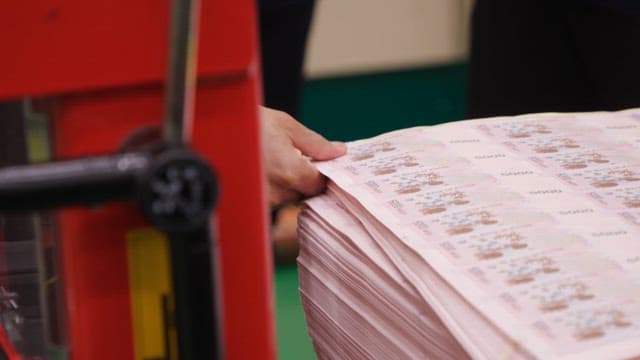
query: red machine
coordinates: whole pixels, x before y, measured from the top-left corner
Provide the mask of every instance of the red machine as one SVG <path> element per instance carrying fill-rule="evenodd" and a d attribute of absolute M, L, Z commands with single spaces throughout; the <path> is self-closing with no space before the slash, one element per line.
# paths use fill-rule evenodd
<path fill-rule="evenodd" d="M 196 235 L 207 239 L 205 253 L 214 254 L 215 271 L 183 261 L 183 270 L 176 268 L 175 254 L 183 252 L 188 260 L 195 250 L 150 226 L 137 201 L 102 199 L 97 205 L 67 207 L 50 215 L 40 215 L 33 220 L 33 251 L 13 241 L 8 219 L 0 230 L 0 342 L 6 359 L 151 359 L 202 358 L 202 354 L 184 352 L 189 343 L 221 342 L 225 359 L 271 359 L 275 358 L 271 258 L 267 234 L 266 210 L 258 124 L 259 78 L 254 0 L 202 0 L 199 10 L 199 48 L 196 71 L 183 64 L 187 73 L 198 74 L 194 116 L 189 116 L 189 87 L 181 89 L 185 106 L 177 108 L 187 120 L 177 127 L 179 134 L 203 163 L 213 168 L 220 191 L 216 209 L 207 222 L 207 231 Z M 25 119 L 35 116 L 49 120 L 52 159 L 117 159 L 113 167 L 135 165 L 138 159 L 108 156 L 145 136 L 145 129 L 167 123 L 166 95 L 170 20 L 170 1 L 130 0 L 90 1 L 60 0 L 52 1 L 4 2 L 0 4 L 0 40 L 4 50 L 0 60 L 0 101 L 20 104 Z M 211 287 L 211 280 L 216 284 L 213 295 L 219 314 L 217 333 L 215 321 L 190 312 L 188 321 L 179 315 L 183 309 L 198 310 L 200 296 L 209 296 L 208 292 L 191 292 L 186 303 L 181 301 L 181 291 Z M 17 253 L 36 259 L 26 278 L 15 265 Z M 28 297 L 36 297 L 28 315 L 20 305 Z M 219 336 L 199 331 L 206 322 Z M 93 167 L 70 162 L 82 170 Z M 41 194 L 55 199 L 56 191 Z"/>

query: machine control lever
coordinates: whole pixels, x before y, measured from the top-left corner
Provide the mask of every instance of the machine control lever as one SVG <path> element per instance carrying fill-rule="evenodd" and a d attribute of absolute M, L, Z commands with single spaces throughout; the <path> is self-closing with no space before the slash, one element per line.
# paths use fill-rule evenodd
<path fill-rule="evenodd" d="M 217 186 L 215 178 L 209 166 L 198 156 L 189 150 L 178 148 L 171 148 L 155 154 L 148 152 L 129 152 L 115 155 L 92 157 L 38 164 L 16 166 L 0 168 L 0 212 L 22 212 L 76 205 L 97 205 L 108 201 L 134 199 L 138 200 L 145 214 L 153 224 L 168 232 L 188 232 L 201 227 L 208 221 L 209 215 L 215 204 L 217 193 Z"/>

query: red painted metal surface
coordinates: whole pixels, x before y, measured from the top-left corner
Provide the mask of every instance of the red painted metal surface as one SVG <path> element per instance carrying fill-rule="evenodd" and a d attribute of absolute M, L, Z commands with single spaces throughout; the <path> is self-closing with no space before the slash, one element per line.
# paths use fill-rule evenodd
<path fill-rule="evenodd" d="M 55 100 L 52 113 L 55 158 L 67 158 L 113 152 L 126 136 L 144 125 L 159 125 L 163 117 L 163 87 L 166 59 L 168 1 L 137 0 L 86 1 L 82 0 L 36 0 L 0 3 L 0 41 L 10 56 L 0 56 L 0 99 L 29 95 L 51 95 Z M 256 24 L 254 0 L 202 0 L 199 71 L 200 80 L 196 98 L 196 111 L 191 137 L 194 148 L 211 163 L 221 181 L 221 200 L 215 219 L 221 268 L 224 341 L 227 359 L 275 359 L 271 257 L 267 233 L 267 208 L 264 191 L 257 106 L 259 101 L 258 89 Z M 58 215 L 64 296 L 67 316 L 68 338 L 72 359 L 130 359 L 134 356 L 125 242 L 125 234 L 133 228 L 145 225 L 138 208 L 133 203 L 119 203 L 93 208 L 78 208 L 62 210 Z"/>
<path fill-rule="evenodd" d="M 127 231 L 145 224 L 139 211 L 134 204 L 112 204 L 91 209 L 81 208 L 59 211 L 58 222 L 62 270 L 62 283 L 65 295 L 69 348 L 72 359 L 131 359 L 134 354 L 127 257 L 125 240 Z M 160 88 L 154 89 L 132 89 L 71 96 L 58 99 L 52 119 L 54 151 L 56 157 L 69 158 L 113 152 L 125 136 L 141 126 L 158 124 L 162 112 Z"/>
<path fill-rule="evenodd" d="M 0 1 L 0 37 L 4 53 L 0 58 L 0 98 L 65 92 L 150 83 L 162 81 L 166 75 L 169 0 L 30 0 L 26 1 Z M 246 70 L 255 57 L 256 48 L 248 45 L 255 42 L 252 10 L 255 1 L 237 0 L 204 0 L 201 9 L 199 63 L 199 74 L 209 76 Z"/>
<path fill-rule="evenodd" d="M 201 85 L 198 90 L 192 140 L 194 148 L 210 162 L 220 178 L 222 192 L 217 219 L 222 283 L 225 351 L 228 359 L 273 358 L 275 354 L 272 313 L 272 284 L 270 248 L 266 238 L 266 202 L 264 198 L 257 113 L 256 82 L 255 76 Z M 126 359 L 132 348 L 126 257 L 124 235 L 127 230 L 143 224 L 138 211 L 133 205 L 120 204 L 93 209 L 64 210 L 61 215 L 60 232 L 62 239 L 65 287 L 69 304 L 69 320 L 74 358 L 85 359 L 117 358 Z M 104 93 L 63 99 L 59 101 L 55 143 L 58 157 L 74 157 L 113 151 L 123 136 L 140 127 L 160 122 L 162 89 L 137 89 L 116 93 Z M 120 339 L 117 347 L 107 347 L 115 338 Z M 88 133 L 101 134 L 98 138 L 82 135 Z"/>
<path fill-rule="evenodd" d="M 267 240 L 266 203 L 261 163 L 259 127 L 237 120 L 250 118 L 257 119 L 257 98 L 251 95 L 256 89 L 256 77 L 247 81 L 232 83 L 218 87 L 203 87 L 198 89 L 193 139 L 193 147 L 208 159 L 213 165 L 221 180 L 221 196 L 218 213 L 218 223 L 223 281 L 224 330 L 227 359 L 273 359 L 275 354 L 272 312 L 273 308 L 271 245 Z"/>
<path fill-rule="evenodd" d="M 17 352 L 15 348 L 11 342 L 9 340 L 6 334 L 6 333 L 2 327 L 0 327 L 0 347 L 6 356 L 8 360 L 22 360 L 22 358 Z"/>

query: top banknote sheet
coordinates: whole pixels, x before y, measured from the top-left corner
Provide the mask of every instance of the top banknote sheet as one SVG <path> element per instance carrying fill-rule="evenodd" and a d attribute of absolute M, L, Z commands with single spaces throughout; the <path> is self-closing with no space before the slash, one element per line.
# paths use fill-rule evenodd
<path fill-rule="evenodd" d="M 517 344 L 536 357 L 582 358 L 586 354 L 593 356 L 624 357 L 640 353 L 640 109 L 611 113 L 541 114 L 474 120 L 401 130 L 350 143 L 348 154 L 336 160 L 318 163 L 318 168 L 404 243 L 419 255 L 471 305 Z"/>

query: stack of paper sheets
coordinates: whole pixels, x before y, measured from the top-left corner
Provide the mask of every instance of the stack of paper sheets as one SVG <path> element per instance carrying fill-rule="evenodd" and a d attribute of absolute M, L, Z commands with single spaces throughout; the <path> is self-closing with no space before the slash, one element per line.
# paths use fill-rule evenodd
<path fill-rule="evenodd" d="M 613 359 L 640 356 L 640 108 L 616 113 L 542 114 L 476 120 L 403 130 L 351 143 L 347 156 L 317 165 L 330 180 L 327 194 L 309 200 L 298 222 L 301 250 L 299 258 L 300 290 L 310 333 L 320 359 L 491 359 L 520 358 Z"/>

